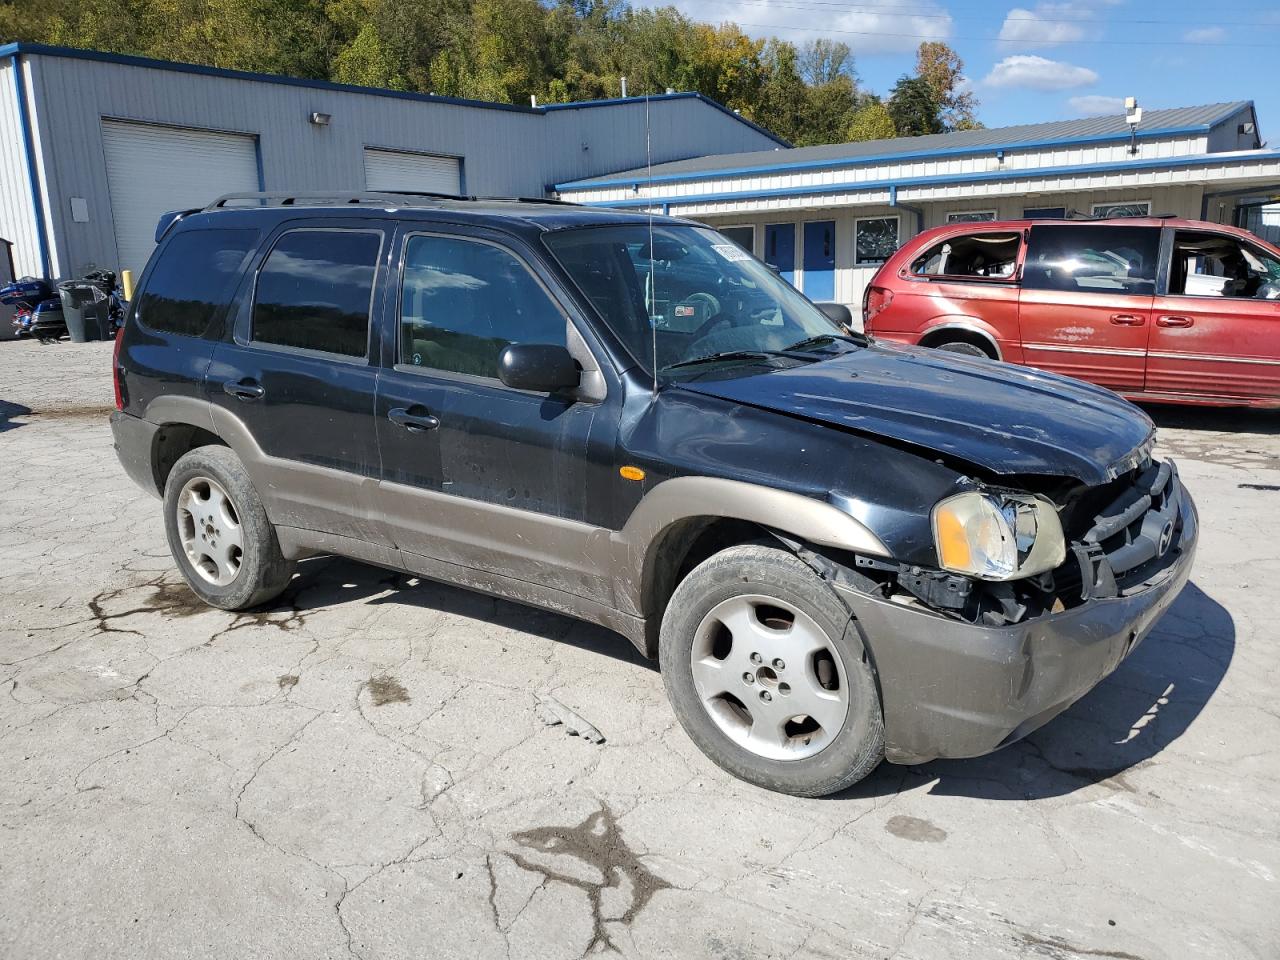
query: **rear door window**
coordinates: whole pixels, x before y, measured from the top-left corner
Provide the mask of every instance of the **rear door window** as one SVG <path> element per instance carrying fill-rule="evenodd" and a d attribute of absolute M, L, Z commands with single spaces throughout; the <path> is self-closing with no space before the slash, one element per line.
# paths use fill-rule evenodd
<path fill-rule="evenodd" d="M 955 278 L 965 280 L 1010 280 L 1015 274 L 1021 239 L 1021 232 L 990 232 L 954 236 L 933 245 L 912 263 L 911 270 L 915 276 Z"/>
<path fill-rule="evenodd" d="M 403 271 L 400 334 L 400 363 L 410 366 L 497 379 L 499 353 L 511 343 L 567 345 L 567 319 L 529 269 L 512 253 L 490 242 L 430 235 L 415 235 L 406 241 Z"/>
<path fill-rule="evenodd" d="M 1024 288 L 1102 294 L 1154 295 L 1160 232 L 1156 227 L 1078 226 L 1034 226 L 1031 231 L 1022 284 Z"/>
<path fill-rule="evenodd" d="M 285 233 L 276 243 L 259 271 L 252 321 L 252 340 L 257 343 L 315 351 L 355 358 L 368 356 L 369 322 L 375 276 L 382 238 L 380 233 L 369 231 L 303 229 Z"/>
<path fill-rule="evenodd" d="M 256 246 L 258 231 L 251 229 L 184 230 L 172 237 L 159 254 L 138 301 L 137 317 L 143 325 L 155 331 L 197 337 L 205 335 L 215 317 L 231 301 L 246 255 Z"/>

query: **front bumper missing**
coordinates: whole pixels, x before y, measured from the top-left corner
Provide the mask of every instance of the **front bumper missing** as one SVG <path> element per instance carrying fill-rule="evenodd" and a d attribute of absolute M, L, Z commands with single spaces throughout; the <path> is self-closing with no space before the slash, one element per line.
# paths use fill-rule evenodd
<path fill-rule="evenodd" d="M 1132 652 L 1176 598 L 1189 577 L 1198 539 L 1198 519 L 1194 504 L 1184 488 L 1178 491 L 1181 532 L 1168 548 L 1160 568 L 1119 597 L 1090 600 L 1072 609 L 1009 626 L 991 627 L 956 621 L 919 607 L 874 598 L 844 585 L 835 585 L 856 619 L 880 680 L 888 761 L 905 764 L 983 755 L 1022 738 L 1061 713 L 1105 678 Z"/>

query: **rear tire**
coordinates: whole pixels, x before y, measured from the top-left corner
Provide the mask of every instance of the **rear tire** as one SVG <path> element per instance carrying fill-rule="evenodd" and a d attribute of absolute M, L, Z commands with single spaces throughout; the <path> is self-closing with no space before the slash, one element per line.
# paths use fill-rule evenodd
<path fill-rule="evenodd" d="M 963 341 L 949 341 L 934 345 L 934 348 L 940 351 L 988 359 L 995 359 L 989 351 L 974 343 Z"/>
<path fill-rule="evenodd" d="M 693 570 L 678 586 L 667 607 L 661 627 L 659 661 L 669 699 L 685 731 L 711 760 L 733 775 L 769 790 L 815 798 L 839 791 L 866 777 L 884 757 L 883 715 L 874 677 L 851 615 L 828 585 L 804 563 L 783 549 L 746 544 L 717 553 Z"/>
<path fill-rule="evenodd" d="M 248 475 L 235 453 L 227 447 L 212 445 L 193 449 L 177 460 L 165 483 L 164 510 L 166 533 L 172 555 L 189 586 L 207 605 L 229 610 L 244 610 L 272 600 L 284 590 L 293 575 L 295 564 L 282 556 L 276 532 Z"/>

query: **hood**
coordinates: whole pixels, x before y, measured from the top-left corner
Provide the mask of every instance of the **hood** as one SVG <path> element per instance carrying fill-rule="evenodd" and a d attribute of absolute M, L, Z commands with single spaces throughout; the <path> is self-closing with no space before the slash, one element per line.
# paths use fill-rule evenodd
<path fill-rule="evenodd" d="M 751 376 L 717 380 L 682 382 L 680 388 L 830 425 L 866 435 L 893 440 L 970 463 L 997 475 L 1030 474 L 1073 477 L 1089 485 L 1103 484 L 1135 466 L 1149 454 L 1154 435 L 1154 425 L 1144 413 L 1112 392 L 1075 380 L 1019 366 L 921 349 L 874 345 L 822 361 Z"/>

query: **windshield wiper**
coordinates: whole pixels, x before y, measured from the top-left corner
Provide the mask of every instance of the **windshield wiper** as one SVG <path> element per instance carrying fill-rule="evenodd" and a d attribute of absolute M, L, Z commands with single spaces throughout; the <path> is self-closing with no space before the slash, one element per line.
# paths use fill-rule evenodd
<path fill-rule="evenodd" d="M 681 361 L 665 366 L 663 370 L 669 370 L 720 361 L 728 361 L 742 359 L 771 359 L 780 357 L 785 358 L 811 361 L 815 359 L 812 355 L 790 353 L 785 351 L 769 350 L 734 350 L 719 352 L 704 356 Z"/>
<path fill-rule="evenodd" d="M 860 347 L 867 347 L 870 342 L 868 338 L 856 335 L 820 334 L 800 341 L 783 348 L 787 351 L 803 350 L 809 347 L 831 342 L 844 342 Z"/>

